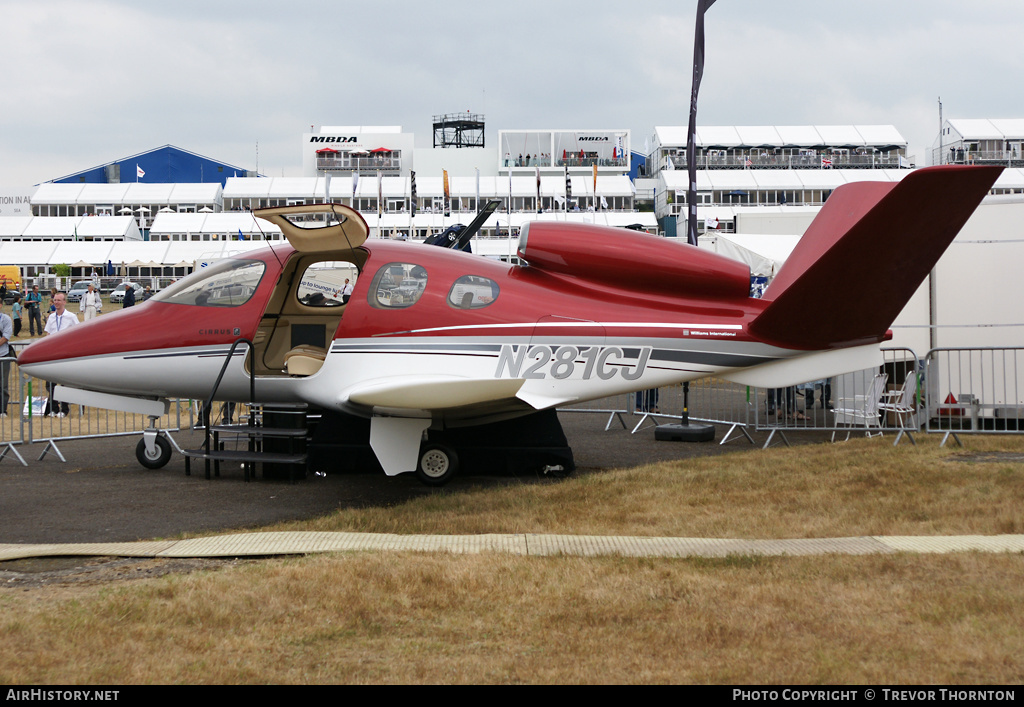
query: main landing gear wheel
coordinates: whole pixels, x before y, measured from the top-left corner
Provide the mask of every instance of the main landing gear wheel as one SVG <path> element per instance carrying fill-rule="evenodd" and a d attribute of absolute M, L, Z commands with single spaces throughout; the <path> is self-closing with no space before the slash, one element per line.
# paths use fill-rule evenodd
<path fill-rule="evenodd" d="M 154 441 L 155 445 L 153 453 L 149 452 L 146 447 L 145 440 L 140 440 L 136 448 L 136 455 L 139 462 L 145 467 L 149 469 L 156 469 L 161 468 L 167 464 L 171 458 L 172 450 L 170 443 L 162 436 L 157 436 Z"/>
<path fill-rule="evenodd" d="M 417 467 L 416 474 L 420 481 L 430 486 L 440 486 L 446 484 L 458 472 L 458 457 L 454 450 L 446 446 L 438 444 L 428 444 L 423 447 Z"/>

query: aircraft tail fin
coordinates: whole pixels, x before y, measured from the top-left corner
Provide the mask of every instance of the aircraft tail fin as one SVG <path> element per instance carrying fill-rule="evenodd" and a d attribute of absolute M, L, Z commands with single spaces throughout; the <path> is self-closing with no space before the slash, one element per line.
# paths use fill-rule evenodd
<path fill-rule="evenodd" d="M 750 331 L 763 340 L 790 348 L 814 350 L 846 347 L 883 341 L 886 331 L 990 189 L 1003 168 L 940 166 L 913 171 L 898 183 L 859 182 L 842 186 L 833 192 L 763 296 L 769 305 L 750 325 Z"/>

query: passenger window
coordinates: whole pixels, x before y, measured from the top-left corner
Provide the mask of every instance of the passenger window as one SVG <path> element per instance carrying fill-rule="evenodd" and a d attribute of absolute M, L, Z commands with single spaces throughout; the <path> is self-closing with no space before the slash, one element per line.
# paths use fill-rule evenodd
<path fill-rule="evenodd" d="M 494 302 L 499 293 L 499 285 L 494 281 L 483 276 L 466 275 L 457 279 L 450 290 L 448 298 L 449 305 L 458 309 L 476 309 L 485 307 Z"/>
<path fill-rule="evenodd" d="M 369 302 L 372 307 L 387 309 L 394 309 L 410 307 L 418 301 L 425 289 L 427 282 L 427 272 L 422 266 L 406 263 L 389 263 L 381 268 L 374 277 L 369 294 Z"/>
<path fill-rule="evenodd" d="M 303 272 L 295 294 L 302 305 L 313 307 L 334 307 L 343 305 L 346 289 L 351 295 L 351 288 L 354 287 L 358 271 L 355 264 L 346 261 L 314 263 Z"/>

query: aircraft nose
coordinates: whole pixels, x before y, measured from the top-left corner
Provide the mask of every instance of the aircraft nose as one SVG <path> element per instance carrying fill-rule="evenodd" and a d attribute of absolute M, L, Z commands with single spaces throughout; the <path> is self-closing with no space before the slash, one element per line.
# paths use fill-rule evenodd
<path fill-rule="evenodd" d="M 46 336 L 33 342 L 19 354 L 19 364 L 22 369 L 40 377 L 44 365 L 65 362 L 71 363 L 75 359 L 133 349 L 133 331 L 140 326 L 145 316 L 144 307 L 140 306 L 108 314 L 84 324 L 79 324 Z"/>
<path fill-rule="evenodd" d="M 124 373 L 120 362 L 124 353 L 138 348 L 139 332 L 160 327 L 159 317 L 154 317 L 148 304 L 106 314 L 87 323 L 81 323 L 45 336 L 26 347 L 18 356 L 19 368 L 28 375 L 48 381 L 76 387 L 104 390 L 117 388 Z"/>

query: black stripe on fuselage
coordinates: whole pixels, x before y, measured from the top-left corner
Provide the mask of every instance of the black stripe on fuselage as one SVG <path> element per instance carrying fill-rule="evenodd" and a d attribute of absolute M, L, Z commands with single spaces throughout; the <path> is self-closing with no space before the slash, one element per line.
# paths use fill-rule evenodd
<path fill-rule="evenodd" d="M 407 344 L 400 347 L 383 344 L 336 344 L 331 349 L 331 353 L 366 353 L 399 354 L 448 353 L 452 355 L 468 355 L 498 357 L 502 344 Z M 779 358 L 771 356 L 685 350 L 653 348 L 650 357 L 651 362 L 657 361 L 666 363 L 689 364 L 729 368 L 741 368 L 769 362 Z M 621 347 L 625 359 L 639 359 L 641 349 L 635 346 Z M 579 345 L 580 349 L 590 348 L 591 344 Z M 528 344 L 511 344 L 515 346 L 532 346 Z"/>
<path fill-rule="evenodd" d="M 221 349 L 217 350 L 197 350 L 168 353 L 138 354 L 122 356 L 123 360 L 130 360 L 179 357 L 202 357 L 225 356 L 229 353 L 230 349 Z M 246 355 L 246 350 L 236 351 L 233 355 L 237 356 Z"/>

